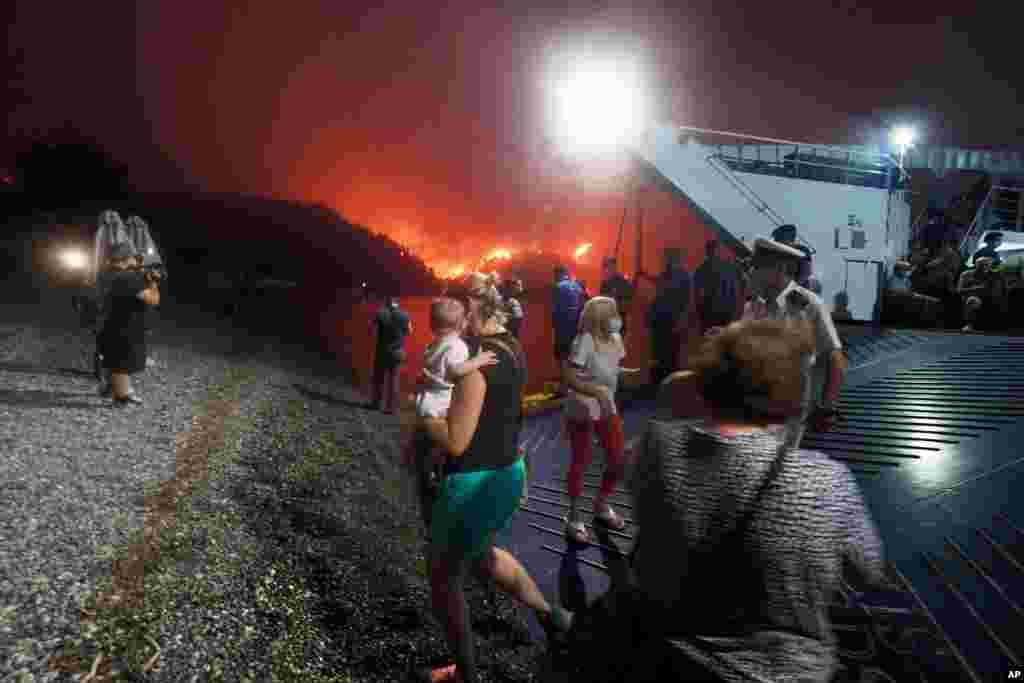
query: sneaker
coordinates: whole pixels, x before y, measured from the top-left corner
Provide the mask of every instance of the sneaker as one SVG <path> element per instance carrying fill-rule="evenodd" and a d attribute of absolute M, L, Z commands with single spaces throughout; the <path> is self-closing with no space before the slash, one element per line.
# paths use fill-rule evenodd
<path fill-rule="evenodd" d="M 973 326 L 969 324 L 963 327 L 961 331 L 966 333 L 973 332 Z"/>
<path fill-rule="evenodd" d="M 133 393 L 131 393 L 123 397 L 114 397 L 115 404 L 124 405 L 134 404 L 135 405 L 143 405 L 143 400 Z"/>

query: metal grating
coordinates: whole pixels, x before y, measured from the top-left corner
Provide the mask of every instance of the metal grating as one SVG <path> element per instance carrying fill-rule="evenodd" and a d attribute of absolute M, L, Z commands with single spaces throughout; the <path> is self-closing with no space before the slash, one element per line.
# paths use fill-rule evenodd
<path fill-rule="evenodd" d="M 971 629 L 980 634 L 980 641 L 973 646 L 978 658 L 986 644 L 991 649 L 992 661 L 1001 661 L 1006 668 L 1024 668 L 1024 577 L 1024 530 L 1006 515 L 999 512 L 988 529 L 972 527 L 958 539 L 944 536 L 942 552 L 920 552 L 919 557 L 930 574 L 939 584 L 947 597 L 945 608 L 955 614 L 950 621 L 960 629 Z"/>
<path fill-rule="evenodd" d="M 907 675 L 918 681 L 982 681 L 949 634 L 944 630 L 905 576 L 893 565 L 889 569 L 899 588 L 886 592 L 860 593 L 844 582 L 829 608 L 830 618 L 837 640 L 839 665 L 851 678 L 839 676 L 836 680 L 854 680 L 858 672 L 870 671 L 882 676 Z M 611 501 L 628 523 L 623 532 L 615 532 L 588 524 L 595 542 L 580 546 L 566 543 L 563 538 L 562 521 L 568 506 L 565 492 L 565 475 L 555 475 L 552 486 L 536 485 L 532 487 L 528 506 L 521 509 L 540 521 L 529 523 L 529 529 L 551 538 L 552 542 L 543 544 L 541 549 L 561 558 L 602 572 L 609 576 L 613 584 L 626 579 L 631 573 L 629 553 L 634 545 L 635 525 L 629 517 L 632 509 L 624 490 L 617 489 Z M 587 512 L 594 491 L 599 487 L 603 464 L 590 465 L 586 473 L 581 511 Z"/>
<path fill-rule="evenodd" d="M 1024 415 L 1024 342 L 1011 340 L 965 353 L 960 353 L 859 386 L 845 388 L 838 404 L 845 418 L 839 427 L 828 432 L 807 432 L 801 447 L 821 451 L 846 462 L 859 474 L 873 476 L 908 461 L 946 453 L 967 438 L 976 438 L 1014 423 Z"/>
<path fill-rule="evenodd" d="M 844 350 L 849 358 L 850 367 L 854 369 L 870 362 L 880 355 L 896 353 L 906 350 L 931 339 L 929 337 L 913 333 L 887 330 L 879 331 L 872 328 L 844 328 L 840 335 Z"/>

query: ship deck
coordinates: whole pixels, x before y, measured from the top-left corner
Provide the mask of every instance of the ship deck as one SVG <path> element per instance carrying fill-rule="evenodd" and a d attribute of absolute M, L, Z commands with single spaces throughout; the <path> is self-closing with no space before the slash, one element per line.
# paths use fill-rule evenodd
<path fill-rule="evenodd" d="M 840 592 L 833 605 L 842 662 L 851 669 L 875 665 L 899 680 L 939 680 L 986 680 L 1024 665 L 1024 494 L 1024 342 L 1023 338 L 850 327 L 842 331 L 851 363 L 840 406 L 846 420 L 830 433 L 808 433 L 802 447 L 823 452 L 846 463 L 855 474 L 885 543 L 886 558 L 904 590 L 873 593 Z M 523 561 L 545 593 L 574 608 L 602 593 L 620 573 L 637 528 L 630 522 L 623 533 L 602 534 L 599 544 L 569 547 L 562 534 L 562 519 L 566 511 L 565 480 L 569 459 L 568 446 L 560 436 L 561 415 L 555 411 L 528 417 L 523 440 L 531 455 L 531 483 L 528 501 L 498 541 Z M 652 399 L 626 398 L 624 413 L 627 443 L 638 438 L 655 409 Z M 585 496 L 596 492 L 601 465 L 599 448 L 585 485 Z M 612 500 L 626 519 L 631 517 L 630 499 L 623 487 Z"/>

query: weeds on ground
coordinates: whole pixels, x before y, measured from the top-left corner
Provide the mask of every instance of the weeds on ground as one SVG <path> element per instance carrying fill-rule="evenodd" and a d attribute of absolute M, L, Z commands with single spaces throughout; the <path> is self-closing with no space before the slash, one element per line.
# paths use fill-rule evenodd
<path fill-rule="evenodd" d="M 239 670 L 239 662 L 263 660 L 263 644 L 269 642 L 270 670 L 274 683 L 351 683 L 348 673 L 325 673 L 321 655 L 325 646 L 317 624 L 305 604 L 310 595 L 300 578 L 290 574 L 283 562 L 253 572 L 262 553 L 256 542 L 244 538 L 242 515 L 228 508 L 202 512 L 196 503 L 221 483 L 229 466 L 240 460 L 244 438 L 258 423 L 274 419 L 274 405 L 264 400 L 250 421 L 238 416 L 236 410 L 241 389 L 257 376 L 251 370 L 234 369 L 198 409 L 192 432 L 182 443 L 182 450 L 197 450 L 184 468 L 180 451 L 177 481 L 147 485 L 147 524 L 130 534 L 128 545 L 118 549 L 103 545 L 99 558 L 113 562 L 113 574 L 98 585 L 95 593 L 82 601 L 83 637 L 68 643 L 62 656 L 51 660 L 51 668 L 75 672 L 87 670 L 84 683 L 121 680 L 127 675 L 159 671 L 161 627 L 190 615 L 193 649 L 212 655 L 204 665 L 205 679 L 214 683 L 230 680 L 251 683 L 267 671 Z M 274 424 L 270 442 L 276 450 L 298 449 L 299 459 L 288 467 L 286 481 L 313 489 L 327 468 L 351 463 L 351 451 L 335 441 L 332 433 L 321 434 L 304 444 L 308 423 L 304 401 L 292 399 L 285 407 L 285 420 Z M 140 570 L 132 590 L 125 590 L 122 568 L 134 566 Z M 268 616 L 279 625 L 271 635 L 263 632 Z M 127 527 L 127 520 L 119 517 L 111 521 L 115 528 Z M 255 586 L 253 596 L 237 587 L 244 584 Z M 219 632 L 211 635 L 211 623 Z"/>

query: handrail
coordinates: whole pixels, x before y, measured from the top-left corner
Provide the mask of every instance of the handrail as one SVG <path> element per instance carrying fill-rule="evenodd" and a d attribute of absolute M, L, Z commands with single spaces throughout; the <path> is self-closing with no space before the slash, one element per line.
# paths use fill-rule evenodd
<path fill-rule="evenodd" d="M 709 135 L 713 135 L 751 140 L 773 144 L 826 150 L 846 154 L 852 154 L 865 157 L 881 158 L 895 161 L 892 155 L 882 154 L 872 154 L 844 148 L 835 145 L 819 144 L 772 138 L 728 131 L 724 131 L 687 126 L 675 126 L 676 130 L 694 132 Z"/>
<path fill-rule="evenodd" d="M 1024 194 L 1024 188 L 1013 187 L 998 185 L 992 185 L 975 213 L 974 217 L 959 246 L 960 253 L 966 258 L 970 258 L 970 253 L 977 244 L 977 240 L 983 230 L 979 227 L 983 224 L 987 211 L 990 204 L 994 204 L 994 195 L 1000 192 L 1016 192 Z"/>
<path fill-rule="evenodd" d="M 722 168 L 717 154 L 711 154 L 706 159 L 709 165 L 730 182 L 758 212 L 765 216 L 777 227 L 787 222 L 778 214 L 751 188 L 727 168 Z"/>
<path fill-rule="evenodd" d="M 919 212 L 918 216 L 912 224 L 910 231 L 910 239 L 911 243 L 918 239 L 920 229 L 923 218 L 928 214 L 928 208 L 926 207 Z"/>

